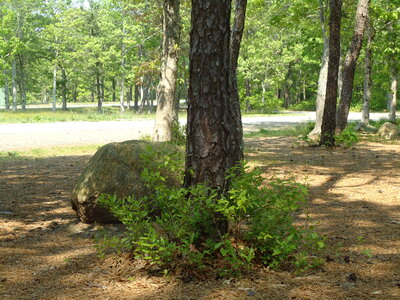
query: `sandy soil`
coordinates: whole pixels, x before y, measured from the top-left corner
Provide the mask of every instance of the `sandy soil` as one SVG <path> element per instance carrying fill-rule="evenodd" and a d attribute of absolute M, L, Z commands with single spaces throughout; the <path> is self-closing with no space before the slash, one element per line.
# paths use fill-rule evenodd
<path fill-rule="evenodd" d="M 69 156 L 41 159 L 0 159 L 0 299 L 400 299 L 400 143 L 388 144 L 362 142 L 349 149 L 323 149 L 298 146 L 292 138 L 264 138 L 247 140 L 248 156 L 265 171 L 266 176 L 295 176 L 298 181 L 308 183 L 310 190 L 310 201 L 308 211 L 319 231 L 328 238 L 327 262 L 320 268 L 309 272 L 301 277 L 283 271 L 275 272 L 265 268 L 256 271 L 246 278 L 231 280 L 210 280 L 206 282 L 193 281 L 185 283 L 173 277 L 155 277 L 142 270 L 142 265 L 130 261 L 128 257 L 108 257 L 99 260 L 94 245 L 94 236 L 99 227 L 79 223 L 70 207 L 69 198 L 77 177 L 82 171 L 90 156 Z M 107 226 L 108 230 L 118 230 L 113 226 Z"/>

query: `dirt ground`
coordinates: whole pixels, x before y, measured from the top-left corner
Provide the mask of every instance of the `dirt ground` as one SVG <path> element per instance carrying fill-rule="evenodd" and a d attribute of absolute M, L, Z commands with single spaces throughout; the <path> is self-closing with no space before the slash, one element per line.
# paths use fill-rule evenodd
<path fill-rule="evenodd" d="M 108 256 L 100 260 L 94 247 L 94 236 L 99 226 L 80 224 L 70 206 L 69 197 L 77 178 L 91 156 L 69 156 L 41 159 L 4 159 L 0 161 L 0 299 L 400 299 L 400 143 L 361 142 L 350 149 L 322 149 L 299 146 L 293 138 L 262 138 L 246 140 L 248 156 L 265 171 L 266 176 L 295 176 L 297 180 L 309 184 L 310 200 L 307 210 L 319 232 L 327 237 L 328 250 L 325 256 L 326 262 L 320 269 L 312 270 L 301 276 L 282 271 L 275 272 L 266 268 L 259 269 L 249 276 L 239 279 L 183 282 L 173 277 L 155 277 L 141 270 L 141 266 L 132 262 L 128 258 Z M 113 224 L 107 230 L 114 230 Z"/>

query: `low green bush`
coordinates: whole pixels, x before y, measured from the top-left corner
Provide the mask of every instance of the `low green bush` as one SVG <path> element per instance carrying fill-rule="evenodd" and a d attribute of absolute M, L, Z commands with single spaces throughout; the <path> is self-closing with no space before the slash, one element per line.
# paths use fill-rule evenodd
<path fill-rule="evenodd" d="M 337 146 L 343 146 L 347 148 L 348 148 L 359 142 L 359 137 L 357 133 L 355 132 L 354 127 L 353 125 L 352 127 L 348 127 L 339 134 L 335 136 L 335 141 Z"/>
<path fill-rule="evenodd" d="M 303 270 L 322 262 L 314 256 L 325 247 L 324 240 L 311 228 L 303 228 L 294 225 L 295 217 L 307 200 L 307 188 L 289 179 L 272 178 L 266 185 L 259 170 L 250 171 L 244 163 L 228 172 L 226 179 L 230 181 L 230 191 L 222 196 L 218 191 L 201 184 L 188 188 L 170 186 L 162 175 L 162 169 L 166 168 L 176 173 L 177 178 L 183 178 L 183 158 L 177 154 L 159 155 L 152 149 L 141 155 L 146 166 L 141 175 L 147 187 L 153 192 L 140 199 L 129 197 L 121 199 L 114 196 L 104 195 L 99 199 L 100 203 L 111 210 L 114 215 L 126 226 L 127 230 L 122 242 L 118 243 L 114 240 L 108 245 L 122 245 L 133 253 L 135 258 L 141 258 L 159 266 L 160 270 L 183 270 L 196 274 L 216 270 L 219 277 L 236 276 L 253 268 L 255 264 L 264 264 L 276 268 L 282 265 L 291 265 L 298 270 Z M 216 215 L 229 223 L 229 233 L 218 233 Z"/>

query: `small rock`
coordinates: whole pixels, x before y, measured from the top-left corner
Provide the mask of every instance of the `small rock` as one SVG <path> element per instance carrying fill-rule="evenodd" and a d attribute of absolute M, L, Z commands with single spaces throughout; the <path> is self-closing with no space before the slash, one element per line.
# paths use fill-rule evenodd
<path fill-rule="evenodd" d="M 356 285 L 355 284 L 350 282 L 346 282 L 341 284 L 340 283 L 341 288 L 345 290 L 347 290 L 352 288 Z"/>
<path fill-rule="evenodd" d="M 375 291 L 370 294 L 372 295 L 381 295 L 383 292 L 380 290 L 376 291 Z"/>
<path fill-rule="evenodd" d="M 284 288 L 288 286 L 285 284 L 273 284 L 269 287 L 276 288 Z"/>
<path fill-rule="evenodd" d="M 9 211 L 0 211 L 0 215 L 14 215 L 13 212 Z"/>
<path fill-rule="evenodd" d="M 247 296 L 253 296 L 257 293 L 256 292 L 252 290 L 248 290 L 247 292 Z"/>
<path fill-rule="evenodd" d="M 325 257 L 326 262 L 332 262 L 335 260 L 330 256 L 329 255 Z"/>
<path fill-rule="evenodd" d="M 348 281 L 353 282 L 357 281 L 358 279 L 357 275 L 354 273 L 350 273 L 346 278 Z"/>

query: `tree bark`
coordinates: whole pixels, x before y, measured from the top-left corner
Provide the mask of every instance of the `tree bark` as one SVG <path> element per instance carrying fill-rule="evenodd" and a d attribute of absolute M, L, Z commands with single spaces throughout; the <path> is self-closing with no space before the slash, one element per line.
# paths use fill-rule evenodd
<path fill-rule="evenodd" d="M 13 107 L 13 111 L 16 111 L 17 109 L 17 92 L 16 75 L 16 62 L 14 58 L 12 61 L 12 93 Z"/>
<path fill-rule="evenodd" d="M 343 71 L 343 83 L 340 96 L 340 100 L 337 112 L 336 131 L 340 132 L 344 130 L 347 124 L 347 120 L 350 108 L 352 97 L 354 78 L 356 66 L 357 61 L 362 47 L 362 43 L 367 21 L 368 15 L 369 0 L 359 0 L 357 7 L 356 16 L 356 22 L 353 36 L 351 44 L 345 60 Z"/>
<path fill-rule="evenodd" d="M 66 87 L 67 81 L 67 77 L 66 72 L 64 68 L 61 68 L 62 78 L 62 82 L 61 86 L 62 90 L 62 110 L 67 110 L 67 85 Z"/>
<path fill-rule="evenodd" d="M 391 72 L 391 96 L 392 94 L 390 105 L 390 109 L 389 120 L 394 123 L 396 122 L 396 115 L 397 97 L 398 77 L 398 72 L 397 65 L 398 61 L 396 59 L 394 55 L 391 55 L 390 60 L 390 64 L 391 64 L 390 68 Z"/>
<path fill-rule="evenodd" d="M 231 6 L 229 0 L 213 1 L 192 0 L 192 26 L 190 36 L 190 60 L 189 75 L 190 73 L 188 116 L 185 185 L 188 187 L 202 182 L 212 188 L 216 188 L 223 192 L 229 188 L 225 179 L 226 172 L 237 163 L 237 158 L 242 156 L 240 146 L 232 150 L 231 145 L 235 140 L 236 126 L 240 120 L 236 120 L 237 114 L 231 103 L 231 74 L 229 48 L 230 50 L 230 10 Z"/>
<path fill-rule="evenodd" d="M 333 146 L 335 145 L 335 136 L 336 114 L 336 108 L 338 89 L 338 73 L 340 57 L 340 39 L 341 17 L 342 0 L 330 0 L 330 7 L 331 11 L 330 18 L 330 24 L 329 51 L 328 74 L 327 81 L 326 94 L 321 131 L 320 145 Z"/>
<path fill-rule="evenodd" d="M 364 68 L 364 85 L 363 96 L 362 119 L 363 124 L 369 124 L 370 118 L 370 103 L 371 99 L 372 81 L 372 47 L 374 36 L 373 28 L 370 20 L 368 20 L 367 27 L 367 41 L 365 53 Z"/>
<path fill-rule="evenodd" d="M 178 101 L 176 86 L 178 69 L 179 49 L 181 29 L 180 18 L 180 0 L 163 0 L 163 50 L 162 57 L 161 76 L 159 84 L 157 88 L 157 107 L 155 124 L 153 134 L 153 140 L 158 141 L 171 141 L 173 134 L 173 129 L 178 123 L 178 114 L 176 102 Z"/>
<path fill-rule="evenodd" d="M 230 149 L 231 142 L 235 140 L 233 136 L 236 132 L 235 127 L 237 123 L 236 116 L 231 103 L 231 87 L 230 48 L 230 24 L 231 0 L 214 1 L 192 0 L 191 29 L 190 38 L 189 97 L 187 131 L 186 165 L 184 183 L 188 187 L 201 183 L 218 190 L 223 194 L 229 187 L 229 183 L 225 180 L 226 172 L 237 163 L 236 158 L 240 156 L 232 150 L 238 151 L 242 149 Z M 203 238 L 215 238 L 216 231 L 220 237 L 228 231 L 227 221 L 221 215 L 215 214 L 214 219 L 215 233 L 204 232 Z"/>
<path fill-rule="evenodd" d="M 324 108 L 325 102 L 325 97 L 327 81 L 328 71 L 329 47 L 329 40 L 326 29 L 325 22 L 325 13 L 326 9 L 324 4 L 324 0 L 319 0 L 319 10 L 320 22 L 323 40 L 323 53 L 321 61 L 321 66 L 319 74 L 317 95 L 316 104 L 316 122 L 314 128 L 308 135 L 309 138 L 314 139 L 319 139 L 321 132 L 321 128 Z"/>

